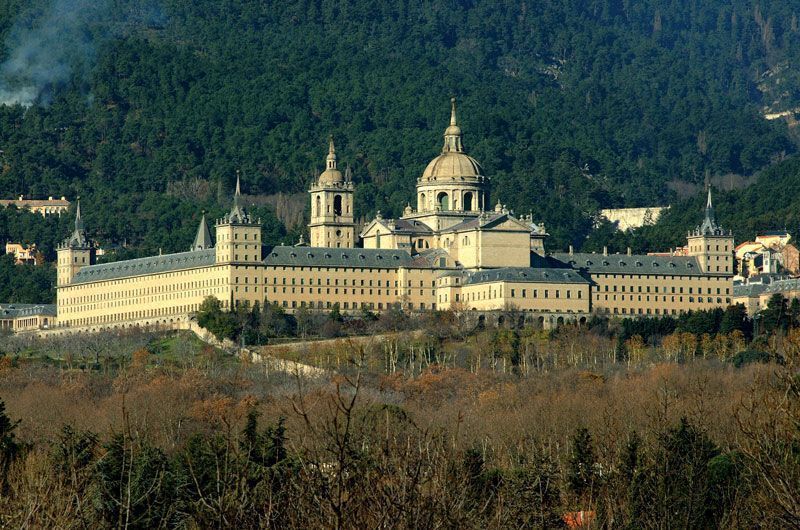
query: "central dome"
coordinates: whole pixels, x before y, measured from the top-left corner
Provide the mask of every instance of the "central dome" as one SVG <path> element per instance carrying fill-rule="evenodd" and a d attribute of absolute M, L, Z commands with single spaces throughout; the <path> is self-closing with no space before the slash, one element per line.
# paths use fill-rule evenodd
<path fill-rule="evenodd" d="M 464 152 L 461 128 L 457 125 L 455 101 L 454 97 L 451 101 L 451 114 L 450 123 L 444 133 L 444 143 L 441 154 L 435 158 L 428 164 L 419 181 L 456 180 L 474 180 L 482 176 L 482 169 L 479 163 Z"/>
<path fill-rule="evenodd" d="M 476 160 L 462 152 L 452 151 L 444 152 L 435 158 L 428 164 L 423 173 L 420 180 L 428 181 L 469 179 L 471 180 L 482 176 L 482 168 Z"/>

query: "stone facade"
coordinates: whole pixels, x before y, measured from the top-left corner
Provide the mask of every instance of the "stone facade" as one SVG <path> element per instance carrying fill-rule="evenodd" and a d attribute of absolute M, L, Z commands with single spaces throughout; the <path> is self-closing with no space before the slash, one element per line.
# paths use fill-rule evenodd
<path fill-rule="evenodd" d="M 0 304 L 0 333 L 18 332 L 47 329 L 55 326 L 56 320 L 56 306 L 44 304 L 40 305 L 30 304 Z"/>
<path fill-rule="evenodd" d="M 60 199 L 55 199 L 51 196 L 46 200 L 26 199 L 22 196 L 15 200 L 0 200 L 0 207 L 8 207 L 13 206 L 19 209 L 27 209 L 34 213 L 39 214 L 45 217 L 49 215 L 60 215 L 67 212 L 71 204 L 63 195 Z"/>

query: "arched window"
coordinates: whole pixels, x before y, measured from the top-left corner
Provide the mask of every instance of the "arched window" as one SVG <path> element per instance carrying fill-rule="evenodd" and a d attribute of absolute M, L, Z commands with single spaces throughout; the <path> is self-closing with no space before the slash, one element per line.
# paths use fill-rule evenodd
<path fill-rule="evenodd" d="M 442 192 L 437 195 L 437 200 L 440 210 L 445 211 L 449 209 L 449 198 L 448 193 Z"/>
<path fill-rule="evenodd" d="M 467 192 L 466 194 L 465 192 L 464 198 L 463 209 L 466 211 L 471 211 L 473 208 L 473 195 L 471 192 Z"/>
<path fill-rule="evenodd" d="M 418 209 L 422 211 L 426 209 L 426 195 L 422 192 L 419 196 L 419 202 Z"/>
<path fill-rule="evenodd" d="M 316 216 L 321 216 L 322 214 L 321 201 L 321 197 L 317 195 L 316 200 Z"/>
<path fill-rule="evenodd" d="M 334 215 L 339 216 L 342 214 L 342 199 L 341 195 L 336 195 L 334 198 Z"/>

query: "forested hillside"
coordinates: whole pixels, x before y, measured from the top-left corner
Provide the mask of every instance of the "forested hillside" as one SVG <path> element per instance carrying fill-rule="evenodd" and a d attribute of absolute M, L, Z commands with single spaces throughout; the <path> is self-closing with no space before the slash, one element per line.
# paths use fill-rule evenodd
<path fill-rule="evenodd" d="M 676 203 L 675 190 L 700 193 L 703 180 L 728 175 L 748 177 L 796 152 L 791 132 L 782 120 L 766 121 L 761 113 L 791 109 L 800 102 L 794 69 L 800 50 L 796 1 L 513 1 L 349 1 L 165 0 L 142 2 L 131 0 L 0 0 L 0 99 L 33 105 L 0 105 L 0 195 L 82 195 L 88 227 L 104 243 L 128 243 L 134 252 L 175 251 L 189 244 L 202 208 L 218 214 L 226 205 L 238 167 L 247 193 L 257 195 L 303 191 L 322 164 L 328 134 L 334 134 L 342 163 L 350 165 L 357 185 L 357 213 L 397 215 L 413 195 L 415 179 L 440 147 L 450 95 L 458 96 L 466 146 L 493 179 L 495 196 L 520 213 L 533 212 L 552 232 L 551 249 L 582 244 L 598 208 Z M 32 239 L 42 231 L 36 218 L 14 223 L 2 216 L 0 239 Z M 294 238 L 264 209 L 273 243 Z M 767 204 L 757 188 L 734 194 L 742 205 Z M 62 233 L 37 241 L 47 251 Z M 790 207 L 789 193 L 769 197 Z M 697 222 L 697 212 L 682 218 Z"/>

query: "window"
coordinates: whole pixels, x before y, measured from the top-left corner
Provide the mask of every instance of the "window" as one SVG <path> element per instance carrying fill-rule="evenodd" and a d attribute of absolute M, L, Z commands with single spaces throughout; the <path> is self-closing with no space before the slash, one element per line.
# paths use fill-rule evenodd
<path fill-rule="evenodd" d="M 449 195 L 445 192 L 440 192 L 437 197 L 437 202 L 440 210 L 444 211 L 449 210 Z"/>

